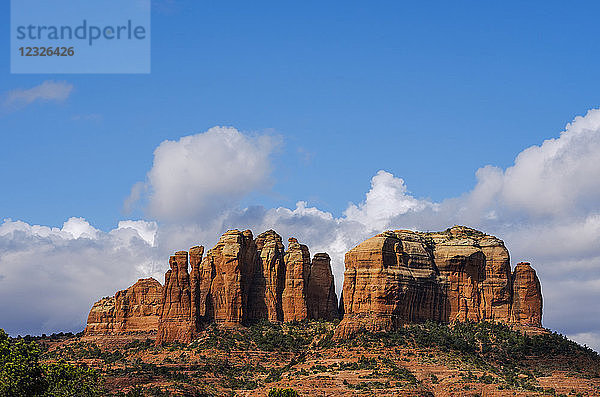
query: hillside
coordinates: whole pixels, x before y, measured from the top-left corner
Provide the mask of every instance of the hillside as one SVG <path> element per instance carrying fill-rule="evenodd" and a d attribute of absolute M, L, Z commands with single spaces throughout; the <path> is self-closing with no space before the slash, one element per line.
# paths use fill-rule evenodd
<path fill-rule="evenodd" d="M 205 330 L 198 339 L 188 344 L 174 343 L 158 346 L 150 339 L 123 338 L 120 344 L 102 347 L 93 342 L 74 337 L 53 341 L 46 339 L 40 341 L 46 350 L 41 358 L 46 361 L 65 360 L 97 369 L 103 376 L 106 395 L 125 396 L 266 396 L 272 388 L 292 388 L 301 396 L 340 396 L 363 395 L 392 396 L 502 396 L 565 395 L 600 396 L 600 358 L 598 354 L 555 333 L 542 332 L 526 335 L 503 324 L 466 322 L 450 326 L 433 323 L 406 326 L 392 332 L 380 333 L 362 332 L 347 340 L 337 341 L 332 338 L 336 323 L 311 321 L 281 325 L 265 322 L 245 328 L 228 329 L 212 326 Z"/>

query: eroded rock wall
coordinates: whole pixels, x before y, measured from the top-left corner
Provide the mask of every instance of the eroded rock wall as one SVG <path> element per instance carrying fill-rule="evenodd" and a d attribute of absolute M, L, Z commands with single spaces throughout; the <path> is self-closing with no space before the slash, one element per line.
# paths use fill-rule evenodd
<path fill-rule="evenodd" d="M 156 280 L 152 278 L 139 280 L 126 290 L 118 291 L 115 296 L 104 298 L 94 304 L 89 314 L 85 331 L 86 336 L 115 334 L 113 335 L 125 335 L 135 333 L 156 333 L 162 304 L 162 285 Z"/>
<path fill-rule="evenodd" d="M 161 309 L 158 330 L 157 342 L 175 342 L 173 341 L 187 342 L 191 341 L 193 333 L 193 323 L 191 319 L 191 298 L 190 279 L 188 271 L 188 252 L 184 251 L 179 251 L 169 258 L 170 269 L 165 273 L 165 282 L 163 290 L 163 304 Z"/>
<path fill-rule="evenodd" d="M 428 320 L 446 322 L 469 321 L 497 321 L 506 323 L 541 327 L 542 305 L 541 290 L 535 272 L 528 264 L 519 264 L 511 275 L 509 252 L 501 240 L 473 229 L 461 226 L 456 226 L 443 232 L 435 233 L 424 233 L 401 230 L 382 233 L 358 245 L 346 254 L 343 290 L 343 319 L 335 334 L 339 338 L 348 337 L 358 330 L 385 331 L 393 329 L 403 324 Z"/>
<path fill-rule="evenodd" d="M 260 321 L 283 322 L 311 319 L 334 320 L 344 315 L 335 336 L 343 339 L 362 329 L 374 331 L 390 331 L 404 324 L 427 321 L 449 322 L 489 320 L 529 327 L 541 327 L 542 299 L 540 283 L 535 272 L 528 263 L 519 263 L 511 274 L 509 253 L 501 240 L 470 228 L 455 226 L 443 232 L 425 233 L 402 230 L 383 232 L 361 243 L 346 253 L 344 280 L 339 307 L 329 255 L 318 252 L 311 261 L 309 248 L 290 237 L 286 250 L 279 235 L 271 229 L 254 238 L 251 231 L 230 230 L 221 236 L 215 247 L 205 253 L 202 246 L 194 246 L 188 251 L 177 251 L 169 260 L 170 269 L 166 272 L 164 288 L 155 279 L 142 279 L 129 288 L 96 302 L 89 314 L 85 335 L 123 335 L 139 333 L 156 333 L 158 342 L 189 342 L 209 324 L 216 323 L 226 327 L 246 325 Z"/>

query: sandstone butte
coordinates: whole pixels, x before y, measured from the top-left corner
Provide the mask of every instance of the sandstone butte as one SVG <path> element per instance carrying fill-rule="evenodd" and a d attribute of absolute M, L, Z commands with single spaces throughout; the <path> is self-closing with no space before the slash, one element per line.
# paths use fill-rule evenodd
<path fill-rule="evenodd" d="M 335 332 L 335 338 L 348 338 L 360 330 L 389 331 L 408 323 L 431 321 L 447 323 L 467 321 L 498 321 L 523 329 L 542 329 L 542 289 L 535 271 L 528 263 L 519 263 L 511 273 L 509 253 L 500 239 L 463 226 L 455 226 L 443 232 L 428 233 L 399 230 L 381 233 L 361 243 L 346 253 L 344 280 L 339 307 L 329 256 L 325 253 L 318 253 L 311 259 L 308 247 L 290 237 L 286 251 L 280 236 L 271 229 L 254 238 L 251 231 L 231 230 L 222 235 L 215 247 L 204 254 L 203 246 L 192 247 L 189 252 L 180 251 L 171 256 L 164 286 L 152 278 L 140 280 L 132 286 L 94 304 L 89 314 L 85 335 L 89 337 L 104 337 L 135 334 L 156 335 L 156 342 L 189 342 L 211 323 L 227 327 L 239 327 L 259 321 L 283 322 L 319 319 L 330 321 L 342 318 Z"/>

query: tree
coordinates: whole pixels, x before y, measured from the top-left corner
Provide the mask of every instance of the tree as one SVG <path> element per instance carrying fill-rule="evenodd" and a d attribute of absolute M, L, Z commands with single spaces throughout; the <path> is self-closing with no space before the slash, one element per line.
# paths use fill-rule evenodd
<path fill-rule="evenodd" d="M 27 343 L 21 339 L 12 343 L 4 330 L 0 329 L 0 396 L 7 396 L 24 397 L 40 395 L 45 391 L 46 387 L 42 369 L 39 360 L 40 353 L 37 347 L 34 343 Z"/>
<path fill-rule="evenodd" d="M 75 396 L 90 397 L 102 395 L 101 380 L 99 374 L 93 369 L 82 366 L 78 366 L 63 362 L 44 364 L 39 363 L 40 351 L 35 342 L 28 342 L 20 338 L 15 341 L 10 339 L 4 330 L 0 329 L 0 397 L 30 397 L 37 396 L 50 397 Z"/>

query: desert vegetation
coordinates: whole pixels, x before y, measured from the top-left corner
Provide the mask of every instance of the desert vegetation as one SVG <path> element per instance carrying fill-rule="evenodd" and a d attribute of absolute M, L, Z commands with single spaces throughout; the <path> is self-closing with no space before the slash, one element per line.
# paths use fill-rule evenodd
<path fill-rule="evenodd" d="M 484 390 L 513 391 L 535 395 L 575 395 L 580 392 L 576 385 L 591 385 L 580 395 L 600 394 L 600 358 L 597 353 L 556 333 L 525 334 L 502 324 L 466 322 L 451 326 L 435 323 L 415 324 L 387 333 L 358 332 L 353 338 L 341 342 L 332 339 L 335 322 L 308 321 L 282 324 L 263 322 L 244 328 L 225 329 L 213 325 L 205 329 L 199 338 L 188 344 L 173 343 L 157 346 L 152 339 L 134 339 L 118 347 L 105 347 L 73 335 L 50 338 L 11 338 L 1 332 L 0 396 L 92 396 L 101 395 L 124 396 L 222 396 L 249 393 L 259 396 L 301 396 L 324 392 L 340 395 L 355 395 L 373 393 L 380 395 L 434 395 L 441 390 L 449 390 L 461 395 L 478 395 Z M 557 374 L 571 380 L 574 394 L 551 383 Z"/>

